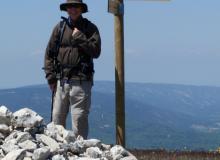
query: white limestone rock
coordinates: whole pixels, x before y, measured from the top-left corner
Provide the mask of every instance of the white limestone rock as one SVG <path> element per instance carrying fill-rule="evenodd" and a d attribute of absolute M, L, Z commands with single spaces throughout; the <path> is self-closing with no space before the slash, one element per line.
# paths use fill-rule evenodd
<path fill-rule="evenodd" d="M 78 158 L 78 156 L 74 155 L 75 156 L 68 157 L 68 160 L 77 160 Z"/>
<path fill-rule="evenodd" d="M 61 155 L 57 154 L 59 155 L 54 155 L 52 158 L 52 160 L 66 160 L 63 155 Z"/>
<path fill-rule="evenodd" d="M 107 151 L 103 151 L 102 156 L 103 157 L 104 157 L 108 160 L 113 160 L 113 156 L 110 151 L 111 150 L 105 150 Z"/>
<path fill-rule="evenodd" d="M 8 153 L 2 160 L 23 160 L 25 154 L 25 150 L 23 149 L 19 149 L 17 150 L 10 150 L 12 151 Z"/>
<path fill-rule="evenodd" d="M 2 145 L 1 146 L 1 147 L 5 153 L 8 153 L 14 150 L 16 150 L 20 149 L 18 145 L 17 144 L 15 139 L 11 139 L 13 140 L 8 141 Z"/>
<path fill-rule="evenodd" d="M 101 149 L 105 151 L 106 150 L 110 150 L 111 149 L 111 145 L 107 145 L 102 143 L 101 145 Z"/>
<path fill-rule="evenodd" d="M 31 134 L 27 132 L 16 131 L 12 132 L 8 137 L 7 136 L 5 140 L 6 142 L 11 140 L 14 139 L 16 140 L 16 143 L 21 143 L 27 140 L 31 140 L 34 138 L 30 135 Z"/>
<path fill-rule="evenodd" d="M 32 152 L 26 151 L 25 153 L 25 157 L 29 157 L 32 158 L 33 154 Z"/>
<path fill-rule="evenodd" d="M 61 128 L 63 127 L 58 127 L 58 125 L 55 125 L 53 122 L 48 124 L 46 130 L 45 128 L 44 134 L 54 139 L 59 142 L 63 142 L 64 140 L 61 133 L 60 128 Z"/>
<path fill-rule="evenodd" d="M 51 152 L 55 152 L 59 150 L 60 148 L 59 143 L 58 143 L 53 139 L 50 137 L 43 134 L 39 135 L 39 140 L 44 144 L 50 148 Z"/>
<path fill-rule="evenodd" d="M 35 112 L 33 110 L 26 108 L 24 108 L 19 110 L 14 113 L 13 114 L 12 123 L 15 128 L 32 128 L 39 127 L 43 122 L 43 118 Z"/>
<path fill-rule="evenodd" d="M 6 142 L 10 140 L 15 139 L 17 136 L 17 132 L 19 131 L 12 131 L 14 132 L 10 132 L 12 133 L 6 137 L 5 140 Z"/>
<path fill-rule="evenodd" d="M 75 135 L 75 133 L 73 131 L 63 130 L 63 135 L 64 143 L 70 143 L 75 141 L 76 140 Z"/>
<path fill-rule="evenodd" d="M 97 139 L 88 139 L 90 140 L 85 140 L 81 141 L 81 145 L 82 144 L 84 148 L 96 147 L 101 148 L 101 141 Z"/>
<path fill-rule="evenodd" d="M 0 109 L 0 124 L 4 124 L 9 126 L 11 123 L 12 113 L 7 107 L 3 106 L 1 106 Z"/>
<path fill-rule="evenodd" d="M 34 151 L 32 158 L 34 160 L 46 160 L 50 155 L 50 149 L 47 147 L 42 147 L 44 148 L 39 148 Z"/>
<path fill-rule="evenodd" d="M 17 132 L 17 134 L 16 139 L 17 143 L 21 143 L 27 140 L 33 140 L 33 137 L 29 134 L 31 133 L 25 132 Z"/>
<path fill-rule="evenodd" d="M 79 141 L 75 141 L 74 143 L 70 143 L 69 146 L 70 149 L 72 153 L 80 154 L 81 153 L 85 152 L 85 150 L 81 142 Z"/>
<path fill-rule="evenodd" d="M 83 141 L 85 139 L 80 135 L 78 135 L 76 139 L 78 141 Z"/>
<path fill-rule="evenodd" d="M 22 160 L 32 160 L 32 158 L 28 157 L 24 157 L 24 159 Z"/>
<path fill-rule="evenodd" d="M 10 129 L 8 125 L 4 124 L 0 124 L 0 133 L 1 133 L 5 135 L 7 135 L 10 131 Z"/>
<path fill-rule="evenodd" d="M 37 145 L 33 142 L 29 140 L 27 140 L 23 142 L 18 144 L 18 146 L 22 148 L 23 149 L 30 151 L 35 151 L 33 150 L 37 149 Z"/>
<path fill-rule="evenodd" d="M 130 156 L 129 155 L 128 151 L 121 146 L 119 145 L 117 145 L 113 147 L 110 149 L 111 154 L 113 155 L 113 159 L 118 159 L 116 158 L 121 156 L 124 157 Z"/>
<path fill-rule="evenodd" d="M 121 155 L 117 155 L 113 157 L 113 160 L 122 160 L 120 159 L 125 158 Z"/>
<path fill-rule="evenodd" d="M 69 143 L 74 142 L 76 140 L 75 135 L 76 134 L 72 131 L 66 130 L 63 126 L 59 125 L 55 125 L 52 121 L 52 123 L 48 124 L 46 130 L 45 129 L 45 134 L 51 137 L 52 138 L 56 139 L 56 141 L 60 142 Z"/>
<path fill-rule="evenodd" d="M 0 159 L 4 158 L 5 156 L 5 155 L 2 149 L 0 149 Z"/>
<path fill-rule="evenodd" d="M 64 159 L 73 160 L 137 160 L 134 156 L 121 146 L 117 145 L 111 148 L 112 146 L 101 143 L 101 141 L 97 139 L 92 139 L 84 140 L 82 136 L 75 137 L 75 132 L 67 130 L 62 126 L 51 123 L 46 126 L 43 125 L 43 118 L 33 111 L 29 109 L 25 108 L 18 111 L 13 114 L 8 111 L 6 107 L 0 107 L 0 112 L 1 116 L 6 117 L 12 115 L 11 120 L 11 125 L 9 126 L 7 121 L 3 124 L 0 123 L 0 160 L 9 160 L 13 159 L 20 160 L 22 159 L 27 160 L 66 160 Z"/>
<path fill-rule="evenodd" d="M 4 140 L 6 136 L 0 132 L 0 140 Z"/>
<path fill-rule="evenodd" d="M 97 147 L 89 147 L 91 148 L 87 148 L 86 151 L 86 155 L 90 157 L 91 158 L 101 158 L 102 154 L 102 151 Z"/>

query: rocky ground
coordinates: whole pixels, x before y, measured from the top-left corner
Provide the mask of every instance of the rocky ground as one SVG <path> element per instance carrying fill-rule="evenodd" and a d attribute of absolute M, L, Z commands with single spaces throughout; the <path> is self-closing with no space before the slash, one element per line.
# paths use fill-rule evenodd
<path fill-rule="evenodd" d="M 45 125 L 42 117 L 32 110 L 27 108 L 21 109 L 13 113 L 5 106 L 1 106 L 0 109 L 0 160 L 48 160 L 46 159 L 53 160 L 137 160 L 132 154 L 121 146 L 118 145 L 114 146 L 107 145 L 103 143 L 99 139 L 94 139 L 85 140 L 80 136 L 76 137 L 74 132 L 67 130 L 63 127 L 52 123 Z"/>

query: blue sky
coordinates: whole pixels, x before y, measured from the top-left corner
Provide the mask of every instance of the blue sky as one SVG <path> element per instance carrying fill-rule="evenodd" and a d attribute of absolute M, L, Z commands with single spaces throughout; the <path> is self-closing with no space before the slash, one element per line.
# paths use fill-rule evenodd
<path fill-rule="evenodd" d="M 220 0 L 172 0 L 168 3 L 143 1 L 134 1 L 125 1 L 125 53 L 126 81 L 135 82 L 170 83 L 202 85 L 209 85 L 220 86 Z M 12 2 L 3 0 L 0 6 L 0 19 L 1 23 L 0 36 L 1 49 L 0 52 L 0 88 L 8 88 L 29 85 L 46 83 L 42 69 L 44 53 L 49 37 L 54 26 L 60 19 L 60 16 L 66 14 L 59 10 L 59 4 L 64 1 L 58 0 L 39 0 L 35 1 L 25 0 Z M 107 12 L 107 0 L 85 0 L 89 7 L 90 12 L 84 15 L 99 27 L 102 38 L 102 55 L 95 63 L 96 72 L 95 76 L 95 80 L 114 80 L 114 25 L 113 16 Z"/>

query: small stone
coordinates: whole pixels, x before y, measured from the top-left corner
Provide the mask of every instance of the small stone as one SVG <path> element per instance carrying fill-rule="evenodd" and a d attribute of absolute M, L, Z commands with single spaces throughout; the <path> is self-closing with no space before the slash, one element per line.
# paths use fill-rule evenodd
<path fill-rule="evenodd" d="M 40 142 L 42 140 L 40 138 L 42 134 L 36 134 L 35 137 L 36 140 Z"/>
<path fill-rule="evenodd" d="M 44 119 L 35 112 L 30 109 L 26 108 L 19 110 L 14 113 L 13 112 L 12 124 L 17 128 L 21 127 L 24 128 L 32 128 L 37 127 L 41 125 L 42 125 L 43 120 Z"/>
<path fill-rule="evenodd" d="M 53 139 L 50 137 L 43 134 L 41 134 L 40 137 L 39 136 L 41 142 L 48 146 L 51 150 L 51 152 L 55 152 L 56 151 L 60 148 L 58 143 Z"/>
<path fill-rule="evenodd" d="M 79 154 L 85 152 L 85 148 L 84 150 L 82 143 L 79 142 L 81 141 L 74 141 L 76 142 L 72 143 L 69 144 L 71 152 L 77 154 Z"/>
<path fill-rule="evenodd" d="M 59 133 L 62 137 L 63 131 L 64 130 L 66 129 L 61 125 L 55 125 L 57 130 L 58 130 Z"/>
<path fill-rule="evenodd" d="M 32 160 L 32 158 L 28 157 L 24 157 L 24 159 L 22 160 Z"/>
<path fill-rule="evenodd" d="M 68 156 L 68 160 L 78 160 L 78 156 L 74 155 L 72 156 Z"/>
<path fill-rule="evenodd" d="M 19 149 L 17 150 L 13 150 L 6 155 L 2 160 L 23 160 L 25 154 L 25 150 L 23 149 Z"/>
<path fill-rule="evenodd" d="M 54 139 L 55 139 L 59 142 L 69 143 L 74 142 L 76 138 L 75 137 L 75 133 L 72 131 L 67 130 L 61 125 L 55 125 L 53 122 L 47 125 L 47 130 L 46 128 L 45 133 L 48 137 L 49 136 Z"/>
<path fill-rule="evenodd" d="M 107 145 L 102 143 L 101 145 L 101 149 L 104 150 L 110 150 L 111 149 L 111 145 Z"/>
<path fill-rule="evenodd" d="M 85 139 L 80 135 L 78 135 L 76 140 L 79 141 L 83 141 Z"/>
<path fill-rule="evenodd" d="M 41 147 L 45 147 L 47 146 L 42 143 L 41 144 L 40 142 L 39 147 L 43 148 Z"/>
<path fill-rule="evenodd" d="M 28 151 L 26 151 L 25 156 L 26 157 L 30 157 L 30 159 L 33 155 L 33 153 Z"/>
<path fill-rule="evenodd" d="M 125 158 L 121 155 L 115 155 L 113 158 L 113 160 L 122 160 L 120 159 Z"/>
<path fill-rule="evenodd" d="M 17 135 L 16 139 L 17 143 L 21 143 L 27 140 L 31 140 L 34 138 L 29 134 L 31 133 L 25 132 L 19 132 Z"/>
<path fill-rule="evenodd" d="M 64 156 L 62 155 L 56 155 L 52 157 L 52 160 L 65 160 Z"/>
<path fill-rule="evenodd" d="M 3 140 L 5 139 L 5 135 L 1 133 L 0 134 L 0 139 Z"/>
<path fill-rule="evenodd" d="M 13 126 L 9 126 L 10 133 L 13 132 Z"/>
<path fill-rule="evenodd" d="M 5 140 L 6 142 L 12 139 L 15 139 L 17 136 L 17 131 L 13 131 L 10 135 L 5 138 Z"/>
<path fill-rule="evenodd" d="M 71 148 L 70 144 L 62 143 L 58 144 L 60 145 L 60 148 L 58 152 L 59 154 L 63 153 L 61 154 L 65 153 L 68 153 L 71 149 Z"/>
<path fill-rule="evenodd" d="M 12 112 L 6 107 L 5 106 L 1 106 L 0 109 L 0 124 L 3 124 L 10 125 L 12 116 Z"/>
<path fill-rule="evenodd" d="M 112 147 L 110 151 L 114 158 L 119 155 L 122 155 L 124 157 L 129 156 L 129 155 L 128 151 L 123 148 L 122 146 L 117 145 L 113 147 Z"/>
<path fill-rule="evenodd" d="M 98 147 L 89 147 L 91 148 L 87 148 L 86 152 L 86 156 L 87 155 L 92 158 L 101 158 L 102 152 Z"/>
<path fill-rule="evenodd" d="M 33 154 L 32 159 L 37 160 L 43 160 L 47 159 L 50 155 L 50 149 L 46 147 L 41 148 L 37 149 L 36 149 Z"/>
<path fill-rule="evenodd" d="M 77 154 L 85 152 L 87 148 L 94 147 L 102 148 L 101 147 L 101 141 L 96 139 L 85 140 L 81 139 L 79 141 L 78 137 L 77 139 L 74 143 L 70 143 L 71 151 L 74 153 L 79 153 Z"/>
<path fill-rule="evenodd" d="M 20 149 L 18 145 L 16 145 L 16 140 L 14 139 L 11 140 L 6 142 L 2 145 L 1 146 L 1 147 L 5 153 L 8 153 L 14 150 L 16 150 Z"/>
<path fill-rule="evenodd" d="M 22 148 L 23 149 L 30 151 L 34 151 L 37 147 L 37 145 L 33 142 L 29 140 L 27 140 L 23 142 L 18 144 L 18 146 Z"/>
<path fill-rule="evenodd" d="M 110 151 L 108 150 L 107 150 L 102 153 L 102 157 L 104 157 L 108 159 L 108 160 L 112 160 L 113 158 L 113 157 Z"/>
<path fill-rule="evenodd" d="M 73 131 L 63 130 L 63 135 L 64 143 L 70 143 L 75 141 L 76 140 L 75 135 L 75 133 Z"/>
<path fill-rule="evenodd" d="M 84 140 L 82 141 L 83 147 L 88 148 L 92 147 L 96 147 L 101 148 L 101 141 L 96 139 L 90 139 L 88 140 Z"/>
<path fill-rule="evenodd" d="M 0 132 L 4 134 L 8 134 L 10 131 L 9 127 L 5 124 L 0 124 Z"/>
<path fill-rule="evenodd" d="M 0 149 L 0 159 L 4 158 L 5 156 L 5 155 L 2 149 Z"/>
<path fill-rule="evenodd" d="M 64 140 L 62 137 L 62 133 L 61 132 L 63 131 L 60 131 L 62 127 L 64 129 L 62 126 L 58 127 L 60 126 L 56 125 L 52 122 L 53 123 L 49 123 L 47 126 L 47 127 L 45 131 L 45 135 L 49 136 L 54 139 L 56 139 L 56 141 L 61 142 L 65 141 Z"/>
<path fill-rule="evenodd" d="M 27 132 L 16 131 L 12 132 L 8 137 L 7 136 L 5 140 L 6 142 L 11 140 L 14 139 L 16 140 L 16 143 L 21 143 L 27 140 L 32 140 L 33 139 L 32 136 Z"/>

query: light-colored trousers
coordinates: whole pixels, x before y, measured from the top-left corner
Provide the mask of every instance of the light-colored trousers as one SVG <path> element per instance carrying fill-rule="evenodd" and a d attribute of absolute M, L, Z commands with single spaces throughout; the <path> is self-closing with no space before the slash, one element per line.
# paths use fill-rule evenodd
<path fill-rule="evenodd" d="M 80 135 L 85 139 L 87 139 L 89 130 L 89 127 L 88 118 L 90 110 L 91 102 L 91 96 L 92 82 L 90 81 L 82 81 L 74 80 L 76 81 L 71 81 L 71 83 L 64 83 L 63 87 L 61 86 L 60 85 L 60 81 L 58 81 L 56 91 L 54 98 L 53 109 L 53 117 L 52 119 L 55 124 L 62 125 L 66 128 L 66 120 L 69 110 L 71 111 L 72 124 L 72 128 L 76 135 L 76 136 Z"/>

